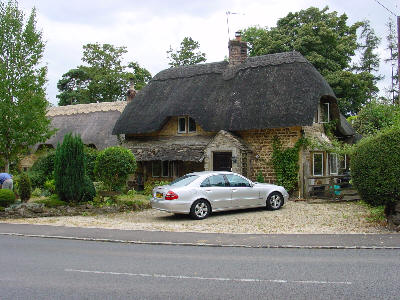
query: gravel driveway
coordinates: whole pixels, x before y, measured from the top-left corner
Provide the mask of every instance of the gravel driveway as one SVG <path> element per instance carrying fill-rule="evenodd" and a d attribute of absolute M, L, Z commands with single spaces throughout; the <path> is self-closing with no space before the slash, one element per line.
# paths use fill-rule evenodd
<path fill-rule="evenodd" d="M 136 212 L 130 212 L 91 216 L 53 217 L 26 219 L 8 219 L 0 222 L 15 223 L 43 224 L 59 226 L 88 227 L 133 230 L 168 231 L 179 232 L 203 232 L 226 233 L 385 233 L 389 232 L 384 226 L 366 221 L 369 212 L 364 207 L 354 203 L 327 203 L 313 204 L 305 202 L 288 201 L 283 208 L 277 211 L 268 211 L 263 208 L 216 213 L 204 220 L 198 221 L 189 219 L 186 215 L 175 215 L 150 209 Z"/>

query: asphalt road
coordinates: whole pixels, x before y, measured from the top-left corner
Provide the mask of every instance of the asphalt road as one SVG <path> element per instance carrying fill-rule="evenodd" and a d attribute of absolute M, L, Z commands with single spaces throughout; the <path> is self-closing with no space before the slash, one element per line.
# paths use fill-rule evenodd
<path fill-rule="evenodd" d="M 0 236 L 0 299 L 7 299 L 400 299 L 400 251 L 387 249 L 363 250 L 355 249 L 272 249 L 145 245 L 8 236 Z"/>

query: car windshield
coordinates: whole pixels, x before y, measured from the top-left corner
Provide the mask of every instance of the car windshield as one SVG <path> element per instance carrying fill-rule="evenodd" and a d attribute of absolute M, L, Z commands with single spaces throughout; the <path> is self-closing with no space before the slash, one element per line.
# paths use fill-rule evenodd
<path fill-rule="evenodd" d="M 176 187 L 181 187 L 189 185 L 192 182 L 200 176 L 194 175 L 187 175 L 180 177 L 173 181 L 168 185 Z"/>

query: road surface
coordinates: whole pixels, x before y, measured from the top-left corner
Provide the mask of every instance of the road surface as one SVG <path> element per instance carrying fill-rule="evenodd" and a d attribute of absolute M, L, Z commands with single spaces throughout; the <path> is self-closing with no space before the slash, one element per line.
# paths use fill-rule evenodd
<path fill-rule="evenodd" d="M 381 249 L 377 250 L 343 249 L 271 249 L 146 245 L 36 238 L 32 237 L 0 236 L 0 299 L 400 299 L 400 250 Z"/>

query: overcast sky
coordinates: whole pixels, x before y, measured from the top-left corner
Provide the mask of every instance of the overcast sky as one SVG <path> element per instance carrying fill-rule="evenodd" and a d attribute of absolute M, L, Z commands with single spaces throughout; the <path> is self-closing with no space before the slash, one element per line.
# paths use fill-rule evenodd
<path fill-rule="evenodd" d="M 108 43 L 117 46 L 126 46 L 128 51 L 125 57 L 126 61 L 135 61 L 150 71 L 153 76 L 160 71 L 168 67 L 167 51 L 170 46 L 177 48 L 184 37 L 189 36 L 200 43 L 200 50 L 206 53 L 207 62 L 221 61 L 228 53 L 227 45 L 228 41 L 227 11 L 238 13 L 229 15 L 229 27 L 231 39 L 236 30 L 255 25 L 272 27 L 276 25 L 277 20 L 285 16 L 290 12 L 295 12 L 312 6 L 322 8 L 328 5 L 331 11 L 337 11 L 341 14 L 346 13 L 349 18 L 348 24 L 366 19 L 370 20 L 373 28 L 382 39 L 380 51 L 383 60 L 387 55 L 385 38 L 386 34 L 385 24 L 392 15 L 374 0 L 237 0 L 128 0 L 19 0 L 19 5 L 28 15 L 32 7 L 36 7 L 38 26 L 42 31 L 46 46 L 44 61 L 48 67 L 48 83 L 47 88 L 48 100 L 56 106 L 57 82 L 63 74 L 81 64 L 83 45 L 89 43 Z M 396 0 L 379 0 L 379 2 L 398 15 L 400 14 L 400 2 Z M 381 71 L 387 80 L 380 84 L 381 89 L 389 85 L 390 68 L 382 63 Z"/>

